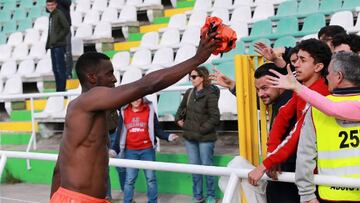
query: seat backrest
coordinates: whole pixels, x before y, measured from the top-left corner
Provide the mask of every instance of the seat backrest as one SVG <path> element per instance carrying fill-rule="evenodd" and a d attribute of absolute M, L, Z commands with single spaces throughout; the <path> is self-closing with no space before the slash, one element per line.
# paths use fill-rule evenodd
<path fill-rule="evenodd" d="M 140 43 L 140 47 L 148 48 L 152 48 L 157 46 L 159 43 L 159 33 L 157 32 L 148 32 L 143 35 Z"/>
<path fill-rule="evenodd" d="M 180 42 L 180 34 L 178 30 L 179 29 L 174 28 L 170 28 L 172 29 L 167 29 L 162 35 L 159 45 L 162 46 L 167 46 L 178 45 Z"/>
<path fill-rule="evenodd" d="M 355 8 L 360 6 L 360 1 L 358 0 L 344 0 L 342 7 L 342 9 L 348 10 L 352 10 L 355 9 Z"/>
<path fill-rule="evenodd" d="M 106 0 L 95 0 L 93 3 L 92 8 L 90 9 L 94 10 L 99 11 L 104 11 L 107 7 L 107 5 L 108 1 Z"/>
<path fill-rule="evenodd" d="M 234 0 L 234 4 L 233 2 L 234 7 L 241 6 L 245 6 L 243 5 L 248 6 L 255 4 L 254 3 L 254 1 L 252 0 Z"/>
<path fill-rule="evenodd" d="M 117 21 L 118 17 L 118 12 L 116 8 L 106 8 L 103 13 L 101 19 L 102 22 L 107 22 L 112 23 Z"/>
<path fill-rule="evenodd" d="M 7 42 L 7 38 L 5 34 L 4 33 L 0 33 L 0 45 L 8 43 Z M 2 53 L 1 51 L 0 53 Z"/>
<path fill-rule="evenodd" d="M 130 53 L 127 51 L 123 51 L 121 52 L 117 52 L 113 57 L 111 60 L 115 70 L 119 70 L 123 67 L 124 67 L 130 64 Z"/>
<path fill-rule="evenodd" d="M 196 46 L 199 44 L 200 38 L 200 28 L 196 26 L 188 26 L 186 30 L 184 31 L 180 44 L 190 44 Z"/>
<path fill-rule="evenodd" d="M 245 6 L 240 6 L 235 8 L 233 12 L 231 17 L 230 24 L 233 24 L 239 22 L 248 22 L 252 17 L 251 11 L 251 7 L 249 6 L 247 6 L 243 5 Z"/>
<path fill-rule="evenodd" d="M 7 77 L 7 78 L 15 74 L 17 70 L 16 62 L 13 60 L 9 60 L 5 62 L 4 62 L 1 67 L 0 72 L 0 77 L 5 78 L 3 77 Z"/>
<path fill-rule="evenodd" d="M 112 36 L 112 28 L 110 23 L 108 22 L 101 22 L 97 24 L 94 30 L 94 37 L 97 38 L 111 38 Z"/>
<path fill-rule="evenodd" d="M 20 6 L 18 7 L 25 9 L 32 8 L 33 6 L 33 0 L 21 0 L 20 2 Z"/>
<path fill-rule="evenodd" d="M 64 102 L 64 97 L 62 96 L 53 96 L 49 97 L 46 103 L 44 110 L 44 112 L 49 113 L 53 113 L 62 111 L 65 107 Z"/>
<path fill-rule="evenodd" d="M 125 5 L 125 0 L 111 0 L 109 2 L 109 6 L 107 7 L 111 8 L 120 9 Z"/>
<path fill-rule="evenodd" d="M 137 6 L 135 7 L 141 6 L 141 5 L 143 2 L 143 0 L 129 0 L 131 1 L 127 0 L 126 3 L 126 5 Z"/>
<path fill-rule="evenodd" d="M 30 50 L 29 56 L 34 58 L 35 59 L 40 59 L 44 57 L 45 57 L 46 53 L 45 44 L 44 42 L 39 42 L 33 45 L 32 46 Z"/>
<path fill-rule="evenodd" d="M 279 21 L 277 26 L 275 30 L 275 33 L 278 34 L 293 34 L 297 32 L 298 32 L 298 21 L 296 17 L 294 16 L 285 16 L 287 17 L 282 17 Z"/>
<path fill-rule="evenodd" d="M 12 17 L 10 10 L 3 10 L 5 9 L 1 10 L 0 15 L 0 22 L 2 23 L 6 22 L 11 21 L 11 15 Z"/>
<path fill-rule="evenodd" d="M 133 67 L 132 67 L 128 69 L 124 72 L 121 82 L 121 85 L 127 84 L 138 80 L 142 78 L 142 72 L 139 68 Z"/>
<path fill-rule="evenodd" d="M 224 8 L 228 9 L 231 8 L 232 4 L 232 0 L 215 0 L 213 5 L 213 9 L 218 8 Z"/>
<path fill-rule="evenodd" d="M 205 11 L 209 11 L 211 9 L 212 5 L 212 1 L 206 0 L 196 0 L 194 5 L 193 10 L 197 12 L 197 11 L 201 10 Z"/>
<path fill-rule="evenodd" d="M 318 12 L 319 7 L 319 0 L 301 0 L 299 4 L 298 10 L 297 14 L 300 15 L 305 15 Z"/>
<path fill-rule="evenodd" d="M 24 59 L 28 56 L 29 50 L 29 49 L 28 45 L 27 45 L 23 43 L 16 45 L 12 54 L 12 58 L 16 60 L 20 60 Z"/>
<path fill-rule="evenodd" d="M 25 44 L 32 45 L 38 43 L 40 40 L 40 34 L 38 30 L 34 29 L 28 29 L 26 32 L 25 36 L 24 41 Z"/>
<path fill-rule="evenodd" d="M 254 20 L 258 20 L 267 19 L 269 17 L 274 16 L 275 13 L 273 4 L 259 4 L 255 9 L 252 19 Z"/>
<path fill-rule="evenodd" d="M 4 1 L 3 4 L 3 9 L 1 10 L 11 10 L 9 11 L 15 10 L 17 6 L 17 2 L 15 1 L 9 0 L 11 1 Z"/>
<path fill-rule="evenodd" d="M 4 61 L 9 59 L 7 58 L 10 58 L 11 54 L 11 46 L 10 46 L 6 44 L 1 44 L 0 47 L 0 61 Z"/>
<path fill-rule="evenodd" d="M 35 72 L 41 74 L 39 75 L 43 74 L 47 74 L 52 73 L 52 65 L 51 58 L 49 58 L 45 57 L 45 58 L 39 60 L 39 62 L 37 64 Z"/>
<path fill-rule="evenodd" d="M 325 15 L 321 13 L 314 13 L 316 14 L 312 14 L 305 18 L 304 21 L 303 27 L 301 31 L 304 32 L 310 32 L 315 33 L 319 31 L 320 29 L 326 25 Z"/>
<path fill-rule="evenodd" d="M 354 26 L 353 21 L 353 13 L 350 11 L 340 11 L 338 12 L 337 12 L 331 16 L 330 23 L 328 24 L 333 25 L 338 25 L 342 26 L 346 31 Z"/>
<path fill-rule="evenodd" d="M 321 0 L 319 8 L 319 11 L 324 12 L 333 12 L 341 8 L 342 4 L 343 1 L 341 0 Z"/>
<path fill-rule="evenodd" d="M 76 11 L 78 12 L 85 13 L 89 11 L 91 6 L 91 4 L 90 0 L 78 0 L 76 4 Z"/>
<path fill-rule="evenodd" d="M 191 26 L 203 26 L 203 25 L 205 22 L 207 15 L 206 11 L 195 11 L 197 12 L 193 12 L 190 17 L 187 25 L 188 27 Z"/>
<path fill-rule="evenodd" d="M 279 4 L 278 9 L 276 15 L 276 16 L 280 17 L 285 16 L 295 15 L 294 14 L 298 12 L 297 11 L 298 5 L 297 0 L 287 0 L 289 1 L 285 1 Z"/>
<path fill-rule="evenodd" d="M 40 17 L 42 14 L 42 8 L 37 6 L 33 6 L 35 7 L 31 7 L 29 10 L 28 14 L 28 18 L 34 19 Z"/>
<path fill-rule="evenodd" d="M 176 54 L 175 58 L 174 63 L 177 64 L 186 60 L 192 57 L 196 54 L 196 47 L 193 45 L 188 44 L 184 44 L 180 46 L 180 47 L 176 53 Z"/>
<path fill-rule="evenodd" d="M 84 20 L 83 22 L 88 24 L 95 25 L 100 21 L 100 15 L 98 11 L 96 10 L 92 10 L 88 12 L 85 15 Z"/>
<path fill-rule="evenodd" d="M 36 29 L 43 32 L 47 32 L 48 29 L 49 19 L 47 16 L 42 16 L 40 17 L 35 20 L 34 27 Z"/>
<path fill-rule="evenodd" d="M 92 32 L 92 26 L 89 24 L 81 24 L 78 28 L 76 32 L 75 37 L 82 39 L 87 39 L 92 37 L 93 30 Z"/>
<path fill-rule="evenodd" d="M 22 94 L 23 92 L 23 87 L 21 77 L 14 75 L 6 81 L 4 89 L 2 94 L 6 95 L 13 94 Z"/>
<path fill-rule="evenodd" d="M 270 19 L 268 19 L 264 20 L 256 21 L 253 25 L 250 34 L 250 36 L 257 36 L 268 35 L 272 33 L 272 23 Z"/>
<path fill-rule="evenodd" d="M 13 17 L 12 19 L 15 20 L 21 20 L 26 18 L 27 14 L 25 9 L 23 8 L 18 8 L 14 10 Z"/>
<path fill-rule="evenodd" d="M 12 21 L 6 21 L 3 26 L 3 28 L 2 32 L 6 34 L 10 34 L 14 32 L 16 32 L 17 26 L 16 28 L 16 23 L 15 23 Z"/>
<path fill-rule="evenodd" d="M 131 65 L 137 66 L 141 66 L 148 65 L 151 63 L 151 51 L 147 49 L 139 49 L 141 50 L 137 50 L 134 54 L 131 63 Z"/>
<path fill-rule="evenodd" d="M 26 31 L 27 29 L 31 29 L 33 27 L 33 23 L 32 19 L 28 18 L 24 19 L 18 21 L 18 26 L 17 31 L 22 32 Z"/>
<path fill-rule="evenodd" d="M 174 58 L 174 54 L 172 49 L 170 48 L 165 47 L 157 50 L 154 55 L 154 60 L 153 58 L 152 64 L 162 65 L 171 64 L 173 62 Z"/>
<path fill-rule="evenodd" d="M 186 16 L 185 14 L 174 14 L 176 15 L 171 16 L 168 24 L 168 28 L 172 28 L 185 29 L 187 21 Z"/>
<path fill-rule="evenodd" d="M 82 39 L 77 37 L 72 37 L 71 41 L 72 45 L 71 48 L 72 46 L 72 55 L 75 56 L 79 56 L 83 54 L 84 52 L 84 44 Z"/>
<path fill-rule="evenodd" d="M 236 97 L 233 95 L 232 95 L 230 91 L 225 89 L 221 89 L 220 92 L 220 97 L 218 103 L 220 114 L 237 114 L 237 104 Z"/>
<path fill-rule="evenodd" d="M 22 32 L 15 32 L 13 33 L 9 36 L 7 44 L 10 46 L 15 46 L 22 43 L 23 41 L 23 36 Z"/>
<path fill-rule="evenodd" d="M 137 21 L 137 13 L 136 8 L 135 6 L 127 5 L 129 6 L 124 6 L 120 13 L 119 20 L 122 21 L 128 21 L 132 22 Z"/>
<path fill-rule="evenodd" d="M 83 23 L 83 14 L 80 12 L 77 11 L 69 13 L 71 14 L 71 20 L 72 26 L 78 27 L 79 26 Z"/>
<path fill-rule="evenodd" d="M 211 14 L 211 16 L 215 16 L 220 18 L 222 19 L 224 24 L 229 24 L 229 13 L 228 9 L 224 8 L 216 8 Z"/>
<path fill-rule="evenodd" d="M 278 39 L 274 42 L 274 48 L 287 47 L 294 47 L 296 44 L 297 40 L 292 36 L 286 36 L 282 37 Z"/>
<path fill-rule="evenodd" d="M 19 66 L 18 70 L 16 74 L 21 76 L 22 77 L 27 75 L 28 74 L 33 73 L 35 69 L 35 65 L 33 60 L 31 59 L 27 59 L 20 62 Z"/>
<path fill-rule="evenodd" d="M 168 115 L 175 116 L 176 113 L 179 106 L 181 102 L 181 92 L 179 91 L 172 91 L 170 92 L 161 92 L 159 97 L 158 108 L 158 116 L 161 117 Z"/>

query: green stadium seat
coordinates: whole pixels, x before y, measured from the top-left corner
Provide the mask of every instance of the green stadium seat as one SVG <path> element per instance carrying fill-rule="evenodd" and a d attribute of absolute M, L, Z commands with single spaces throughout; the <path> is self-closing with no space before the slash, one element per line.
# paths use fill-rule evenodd
<path fill-rule="evenodd" d="M 36 19 L 37 18 L 41 16 L 42 14 L 42 12 L 43 8 L 41 7 L 36 6 L 31 8 L 30 9 L 28 13 L 28 18 Z"/>
<path fill-rule="evenodd" d="M 360 1 L 358 0 L 344 0 L 343 4 L 341 8 L 341 9 L 346 10 L 354 10 L 355 8 L 360 6 Z"/>
<path fill-rule="evenodd" d="M 0 23 L 2 24 L 8 21 L 11 21 L 11 12 L 8 10 L 0 10 Z"/>
<path fill-rule="evenodd" d="M 24 19 L 20 21 L 19 20 L 17 31 L 23 32 L 28 29 L 31 28 L 32 28 L 33 24 L 33 23 L 32 19 L 26 18 L 28 19 Z"/>
<path fill-rule="evenodd" d="M 274 42 L 274 48 L 285 47 L 294 47 L 296 44 L 297 40 L 292 36 L 286 36 L 282 37 L 278 39 Z"/>
<path fill-rule="evenodd" d="M 41 7 L 45 7 L 46 5 L 46 1 L 40 0 L 36 0 L 36 6 Z"/>
<path fill-rule="evenodd" d="M 294 36 L 299 37 L 301 37 L 310 34 L 317 33 L 320 29 L 326 25 L 325 15 L 321 13 L 314 13 L 316 14 L 312 14 L 305 18 L 304 21 L 303 26 L 300 32 L 294 34 Z"/>
<path fill-rule="evenodd" d="M 245 37 L 241 38 L 242 41 L 247 42 L 252 41 L 257 38 L 264 36 L 270 35 L 272 32 L 272 23 L 270 19 L 265 19 L 267 20 L 262 20 L 254 22 L 254 23 L 252 26 L 252 28 L 249 37 Z"/>
<path fill-rule="evenodd" d="M 342 4 L 342 0 L 322 0 L 320 4 L 319 11 L 325 13 L 323 14 L 328 14 L 333 13 L 337 11 L 341 8 Z"/>
<path fill-rule="evenodd" d="M 230 61 L 233 61 L 235 55 L 242 54 L 240 55 L 245 54 L 245 45 L 243 41 L 237 41 L 235 49 L 232 50 L 226 53 L 224 53 L 220 59 L 216 59 L 212 60 L 212 64 L 216 65 L 222 63 Z"/>
<path fill-rule="evenodd" d="M 16 0 L 7 0 L 3 2 L 3 10 L 5 10 L 12 11 L 16 9 L 17 4 Z"/>
<path fill-rule="evenodd" d="M 300 17 L 305 17 L 310 14 L 318 12 L 319 6 L 319 0 L 301 0 L 301 3 L 300 1 L 299 6 L 297 14 Z"/>
<path fill-rule="evenodd" d="M 26 19 L 27 15 L 27 13 L 25 9 L 21 8 L 18 8 L 14 10 L 13 16 L 13 20 L 17 20 L 15 21 Z"/>
<path fill-rule="evenodd" d="M 257 54 L 254 49 L 254 44 L 258 42 L 261 42 L 269 46 L 271 46 L 271 41 L 269 39 L 265 38 L 262 38 L 255 40 L 250 44 L 248 54 L 251 55 L 255 55 Z"/>
<path fill-rule="evenodd" d="M 288 0 L 290 1 L 285 1 L 279 4 L 277 12 L 275 16 L 271 17 L 270 18 L 270 19 L 275 20 L 277 20 L 282 17 L 287 16 L 291 16 L 297 13 L 298 5 L 297 0 Z"/>
<path fill-rule="evenodd" d="M 0 44 L 6 44 L 7 40 L 7 38 L 5 34 L 4 33 L 0 33 Z"/>
<path fill-rule="evenodd" d="M 24 9 L 28 9 L 33 7 L 34 5 L 34 1 L 32 0 L 21 0 L 20 2 L 20 6 L 19 7 Z"/>
<path fill-rule="evenodd" d="M 1 31 L 7 35 L 12 34 L 10 33 L 16 32 L 17 26 L 16 22 L 12 21 L 7 21 L 9 22 L 5 22 L 3 26 L 3 31 Z"/>
<path fill-rule="evenodd" d="M 267 37 L 271 39 L 276 39 L 287 35 L 291 35 L 298 32 L 298 21 L 296 17 L 294 16 L 286 16 L 288 17 L 283 17 L 279 20 L 276 28 L 273 34 L 265 37 Z"/>
<path fill-rule="evenodd" d="M 181 92 L 179 91 L 174 91 L 170 92 L 161 92 L 159 97 L 158 108 L 158 116 L 161 117 L 170 117 L 175 116 L 176 113 L 179 106 L 180 106 L 181 100 Z"/>

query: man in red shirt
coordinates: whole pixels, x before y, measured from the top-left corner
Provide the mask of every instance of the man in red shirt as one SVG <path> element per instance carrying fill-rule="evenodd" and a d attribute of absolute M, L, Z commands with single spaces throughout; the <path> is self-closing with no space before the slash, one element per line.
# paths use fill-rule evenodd
<path fill-rule="evenodd" d="M 277 177 L 277 166 L 285 161 L 296 152 L 298 142 L 301 128 L 306 110 L 308 109 L 309 105 L 295 94 L 292 97 L 283 107 L 281 107 L 278 114 L 275 119 L 270 132 L 267 144 L 267 158 L 263 161 L 264 162 L 248 174 L 250 184 L 257 185 L 258 180 L 262 177 L 265 172 L 275 180 Z M 327 76 L 327 67 L 331 59 L 331 52 L 328 46 L 324 43 L 315 39 L 309 39 L 303 41 L 297 46 L 299 50 L 298 55 L 298 59 L 295 64 L 296 78 L 309 88 L 318 92 L 323 95 L 328 95 L 329 93 L 324 76 Z M 294 127 L 285 139 L 281 139 L 288 128 L 291 118 L 296 115 L 297 121 Z"/>

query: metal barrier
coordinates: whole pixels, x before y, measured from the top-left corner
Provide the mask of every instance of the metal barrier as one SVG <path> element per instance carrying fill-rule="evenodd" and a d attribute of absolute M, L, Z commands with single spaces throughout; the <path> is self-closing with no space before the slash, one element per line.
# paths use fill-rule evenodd
<path fill-rule="evenodd" d="M 209 166 L 186 164 L 171 163 L 151 161 L 144 161 L 120 159 L 115 159 L 111 158 L 109 162 L 110 166 L 126 167 L 144 169 L 156 170 L 173 172 L 192 173 L 205 175 L 222 176 L 229 176 L 230 178 L 223 199 L 222 203 L 231 203 L 232 198 L 236 191 L 236 187 L 239 183 L 241 179 L 246 179 L 248 176 L 249 169 L 238 169 L 225 167 Z M 36 153 L 11 151 L 0 151 L 0 178 L 5 167 L 8 158 L 14 158 L 29 159 L 42 160 L 57 161 L 57 154 Z M 325 176 L 315 175 L 314 180 L 315 184 L 343 187 L 360 188 L 360 182 L 355 178 L 341 178 L 333 176 Z M 283 173 L 279 175 L 278 180 L 284 182 L 294 182 L 294 173 L 283 172 Z M 264 176 L 262 179 L 269 180 L 269 178 Z"/>

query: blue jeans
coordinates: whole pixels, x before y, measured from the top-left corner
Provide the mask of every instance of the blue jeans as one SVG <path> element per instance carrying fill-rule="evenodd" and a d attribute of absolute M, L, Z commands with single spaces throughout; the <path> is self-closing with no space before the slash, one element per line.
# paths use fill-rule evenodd
<path fill-rule="evenodd" d="M 65 91 L 66 85 L 66 76 L 65 57 L 65 47 L 53 47 L 55 48 L 51 48 L 51 51 L 52 67 L 55 78 L 56 86 L 56 90 L 57 92 L 61 91 Z"/>
<path fill-rule="evenodd" d="M 71 37 L 71 32 L 69 32 L 69 33 L 66 37 L 66 47 L 65 56 L 66 72 L 66 77 L 68 78 L 72 78 L 72 74 L 73 62 L 72 54 Z"/>
<path fill-rule="evenodd" d="M 191 164 L 203 165 L 212 166 L 213 164 L 214 149 L 215 143 L 213 142 L 201 142 L 185 140 L 185 145 L 188 156 L 189 162 Z M 196 174 L 192 174 L 193 182 L 193 196 L 196 200 L 200 200 L 203 199 L 203 175 Z M 213 176 L 205 176 L 206 179 L 207 197 L 214 197 L 215 199 L 215 177 Z"/>
<path fill-rule="evenodd" d="M 124 190 L 124 203 L 132 203 L 134 192 L 134 186 L 138 175 L 139 169 L 133 168 L 126 168 L 126 178 Z M 146 176 L 147 189 L 147 193 L 148 203 L 157 203 L 158 196 L 157 187 L 157 182 L 156 178 L 155 171 L 151 170 L 144 170 L 145 178 Z M 125 159 L 138 160 L 155 161 L 155 151 L 152 147 L 147 149 L 139 150 L 125 150 Z"/>

